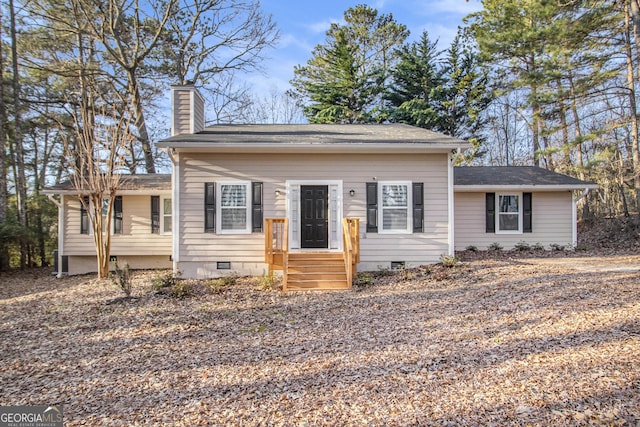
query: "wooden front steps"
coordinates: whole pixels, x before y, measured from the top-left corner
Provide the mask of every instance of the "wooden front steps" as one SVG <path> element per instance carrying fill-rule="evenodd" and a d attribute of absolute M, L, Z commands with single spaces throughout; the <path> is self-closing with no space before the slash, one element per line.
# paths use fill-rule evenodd
<path fill-rule="evenodd" d="M 327 252 L 304 252 L 300 253 L 288 253 L 288 262 L 286 286 L 286 290 L 296 291 L 297 290 L 332 290 L 349 289 L 350 285 L 348 282 L 343 253 Z"/>

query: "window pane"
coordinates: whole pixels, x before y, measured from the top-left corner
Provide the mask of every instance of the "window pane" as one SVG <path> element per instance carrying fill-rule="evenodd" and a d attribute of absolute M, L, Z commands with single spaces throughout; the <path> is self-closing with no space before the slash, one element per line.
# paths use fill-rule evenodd
<path fill-rule="evenodd" d="M 408 226 L 407 219 L 407 209 L 383 209 L 383 230 L 406 230 Z"/>
<path fill-rule="evenodd" d="M 499 198 L 499 212 L 514 212 L 519 213 L 519 196 L 514 195 L 510 195 L 502 196 L 502 194 Z"/>
<path fill-rule="evenodd" d="M 499 216 L 499 230 L 508 230 L 519 231 L 519 214 L 507 214 L 501 213 Z"/>
<path fill-rule="evenodd" d="M 223 230 L 243 230 L 247 228 L 246 208 L 223 208 L 221 211 L 221 226 Z"/>
<path fill-rule="evenodd" d="M 247 205 L 246 198 L 246 186 L 241 184 L 242 185 L 221 185 L 221 207 L 237 207 L 241 206 L 243 207 Z"/>
<path fill-rule="evenodd" d="M 407 185 L 382 185 L 382 201 L 383 207 L 404 206 L 405 208 L 408 204 L 408 189 Z"/>
<path fill-rule="evenodd" d="M 172 232 L 172 199 L 168 198 L 169 199 L 163 199 L 163 232 L 168 233 Z"/>

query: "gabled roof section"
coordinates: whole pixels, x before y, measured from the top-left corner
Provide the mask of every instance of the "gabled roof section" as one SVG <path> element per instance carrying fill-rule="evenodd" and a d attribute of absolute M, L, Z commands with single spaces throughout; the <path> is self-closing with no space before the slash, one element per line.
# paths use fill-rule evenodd
<path fill-rule="evenodd" d="M 172 187 L 171 184 L 171 174 L 150 174 L 128 175 L 123 174 L 120 178 L 120 193 L 126 194 L 129 193 L 142 193 L 144 194 L 162 191 L 170 191 Z M 56 185 L 48 187 L 42 192 L 46 194 L 78 194 L 74 188 L 74 184 L 72 180 L 68 180 Z"/>
<path fill-rule="evenodd" d="M 311 152 L 316 151 L 329 152 L 333 151 L 338 152 L 378 151 L 387 152 L 447 152 L 457 149 L 465 149 L 470 146 L 466 141 L 417 127 L 401 124 L 299 124 L 297 125 L 217 125 L 208 127 L 198 133 L 177 135 L 161 141 L 157 145 L 162 148 L 173 148 L 179 151 L 226 152 Z"/>
<path fill-rule="evenodd" d="M 529 166 L 480 166 L 476 167 L 454 167 L 454 189 L 458 191 L 505 190 L 530 189 L 549 190 L 580 190 L 597 188 L 596 184 L 547 170 L 539 167 Z"/>

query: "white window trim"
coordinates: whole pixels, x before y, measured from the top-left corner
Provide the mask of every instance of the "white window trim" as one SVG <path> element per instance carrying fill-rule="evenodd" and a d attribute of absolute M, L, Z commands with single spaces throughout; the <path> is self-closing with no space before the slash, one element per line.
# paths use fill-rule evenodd
<path fill-rule="evenodd" d="M 413 187 L 412 181 L 378 181 L 378 234 L 412 234 L 413 232 Z M 387 185 L 405 185 L 407 188 L 407 205 L 406 209 L 407 213 L 407 228 L 404 230 L 385 230 L 384 227 L 383 217 L 384 213 L 383 192 L 383 186 Z M 391 206 L 386 208 L 392 208 Z"/>
<path fill-rule="evenodd" d="M 523 192 L 504 192 L 502 193 L 496 193 L 495 202 L 495 234 L 523 234 Z M 500 196 L 518 196 L 518 230 L 500 230 Z"/>
<path fill-rule="evenodd" d="M 160 210 L 159 214 L 160 218 L 160 222 L 159 227 L 160 225 L 159 234 L 162 235 L 169 235 L 173 234 L 172 231 L 164 231 L 165 227 L 165 223 L 164 200 L 171 200 L 172 212 L 170 221 L 173 229 L 173 201 L 171 195 L 159 195 L 160 203 L 160 207 L 159 205 Z"/>
<path fill-rule="evenodd" d="M 252 189 L 251 181 L 220 181 L 216 183 L 216 234 L 251 234 L 252 230 L 251 211 Z M 245 229 L 222 230 L 222 186 L 226 185 L 244 185 L 246 189 L 246 225 Z"/>

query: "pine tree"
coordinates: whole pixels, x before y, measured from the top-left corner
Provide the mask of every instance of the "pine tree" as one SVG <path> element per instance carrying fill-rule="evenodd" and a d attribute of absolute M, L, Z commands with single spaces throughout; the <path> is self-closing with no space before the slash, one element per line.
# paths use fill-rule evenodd
<path fill-rule="evenodd" d="M 384 120 L 382 94 L 395 58 L 394 50 L 403 43 L 408 34 L 405 26 L 397 23 L 391 15 L 378 15 L 377 11 L 363 4 L 347 10 L 344 15 L 345 25 L 332 24 L 326 34 L 327 38 L 324 44 L 316 46 L 312 53 L 312 57 L 305 66 L 296 66 L 294 70 L 295 76 L 291 83 L 300 95 L 310 102 L 304 109 L 306 118 L 313 123 L 366 123 Z"/>

